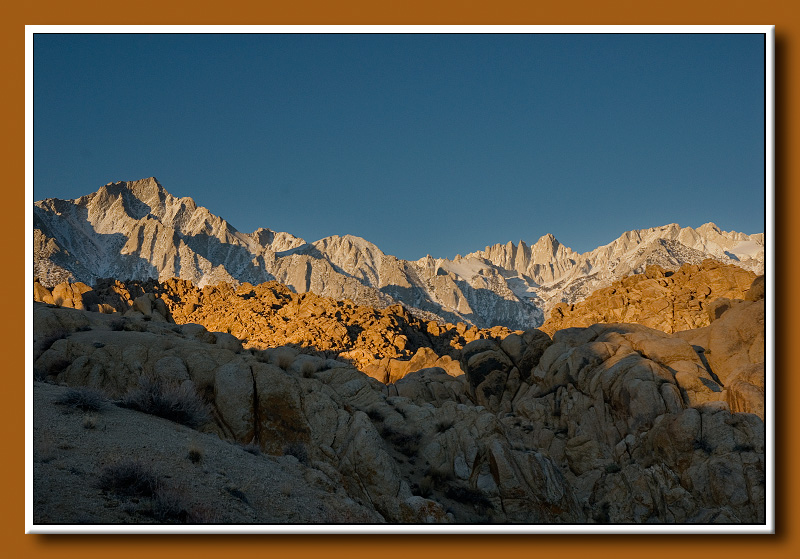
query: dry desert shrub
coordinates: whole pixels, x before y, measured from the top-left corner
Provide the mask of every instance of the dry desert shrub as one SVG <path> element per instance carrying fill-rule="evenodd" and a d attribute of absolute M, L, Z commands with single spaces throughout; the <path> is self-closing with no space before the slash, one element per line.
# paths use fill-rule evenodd
<path fill-rule="evenodd" d="M 191 462 L 196 464 L 202 461 L 203 455 L 202 448 L 198 445 L 193 443 L 188 450 L 187 456 Z"/>
<path fill-rule="evenodd" d="M 83 423 L 83 427 L 88 430 L 93 430 L 97 428 L 97 417 L 94 415 L 85 415 Z"/>
<path fill-rule="evenodd" d="M 202 399 L 190 383 L 185 383 L 178 385 L 165 382 L 159 379 L 148 376 L 142 376 L 139 380 L 138 386 L 127 393 L 120 403 L 122 407 L 132 409 L 167 419 L 187 426 L 195 429 L 211 420 L 210 408 Z"/>
<path fill-rule="evenodd" d="M 384 425 L 380 432 L 383 439 L 389 442 L 401 453 L 408 457 L 416 456 L 419 449 L 420 442 L 422 437 L 421 433 L 410 433 L 401 431 L 387 425 Z"/>
<path fill-rule="evenodd" d="M 137 497 L 152 497 L 160 487 L 159 479 L 152 469 L 137 460 L 123 459 L 108 465 L 102 469 L 98 478 L 98 485 L 100 489 L 120 496 Z"/>
<path fill-rule="evenodd" d="M 269 355 L 269 362 L 285 370 L 289 368 L 298 354 L 297 349 L 286 347 L 278 347 L 270 350 Z"/>
<path fill-rule="evenodd" d="M 59 398 L 54 403 L 67 406 L 87 412 L 102 412 L 108 408 L 109 402 L 105 395 L 98 390 L 86 387 L 79 387 L 69 389 Z"/>
<path fill-rule="evenodd" d="M 153 496 L 152 509 L 152 515 L 158 522 L 165 523 L 186 523 L 190 516 L 189 509 L 191 508 L 184 491 L 170 486 L 162 485 L 158 487 Z"/>
<path fill-rule="evenodd" d="M 193 505 L 188 497 L 186 488 L 165 483 L 152 468 L 137 460 L 123 459 L 104 467 L 98 478 L 98 486 L 102 490 L 127 499 L 122 503 L 122 510 L 131 515 L 139 514 L 153 518 L 159 523 L 176 524 L 202 524 L 220 522 L 217 511 L 205 505 Z"/>

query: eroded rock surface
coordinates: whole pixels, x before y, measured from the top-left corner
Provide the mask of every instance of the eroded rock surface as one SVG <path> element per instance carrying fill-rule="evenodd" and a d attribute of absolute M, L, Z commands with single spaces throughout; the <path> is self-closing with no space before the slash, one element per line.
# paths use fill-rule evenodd
<path fill-rule="evenodd" d="M 112 315 L 34 303 L 34 375 L 51 383 L 98 388 L 119 402 L 146 378 L 195 391 L 213 411 L 200 431 L 241 445 L 257 445 L 261 452 L 300 464 L 307 478 L 339 495 L 340 508 L 389 522 L 666 523 L 763 522 L 765 513 L 764 424 L 746 386 L 763 387 L 763 351 L 759 354 L 758 327 L 763 324 L 763 300 L 735 303 L 706 328 L 674 335 L 640 325 L 604 324 L 561 330 L 551 337 L 536 330 L 466 340 L 469 330 L 464 324 L 450 328 L 403 317 L 402 310 L 371 313 L 266 285 L 238 287 L 236 298 L 260 302 L 267 320 L 292 324 L 292 316 L 327 317 L 347 327 L 386 320 L 392 336 L 379 339 L 416 363 L 399 366 L 388 357 L 381 382 L 359 370 L 355 359 L 348 363 L 301 344 L 261 349 L 226 332 L 214 332 L 199 324 L 173 324 L 197 316 L 198 309 L 220 309 L 234 297 L 180 283 L 166 291 L 116 293 L 131 304 Z M 235 304 L 222 316 L 248 326 Z M 454 356 L 438 354 L 436 342 L 454 349 Z M 457 363 L 466 374 L 452 376 L 451 364 Z M 431 344 L 417 343 L 423 331 Z M 163 314 L 156 301 L 163 301 L 169 316 Z"/>
<path fill-rule="evenodd" d="M 199 288 L 187 280 L 172 279 L 162 282 L 121 281 L 107 279 L 98 281 L 93 290 L 83 284 L 61 283 L 51 291 L 36 281 L 34 285 L 34 300 L 66 307 L 120 314 L 149 321 L 200 325 L 213 333 L 218 342 L 228 334 L 241 340 L 246 348 L 292 347 L 327 358 L 334 358 L 353 364 L 366 373 L 383 382 L 395 382 L 410 372 L 437 366 L 455 376 L 463 373 L 459 362 L 461 349 L 469 342 L 478 339 L 493 339 L 498 342 L 511 334 L 507 328 L 478 329 L 462 323 L 451 324 L 419 319 L 399 304 L 380 309 L 357 305 L 348 300 L 341 301 L 308 293 L 297 294 L 278 282 L 269 282 L 256 286 L 242 284 L 236 287 L 226 283 Z"/>
<path fill-rule="evenodd" d="M 620 322 L 641 324 L 669 333 L 698 328 L 706 326 L 730 305 L 732 301 L 742 300 L 756 277 L 754 273 L 732 265 L 726 265 L 714 260 L 705 260 L 700 264 L 685 264 L 675 271 L 668 270 L 660 266 L 648 266 L 644 273 L 629 276 L 593 293 L 585 299 L 574 304 L 560 303 L 554 307 L 547 321 L 540 328 L 551 336 L 555 331 L 574 326 L 586 327 L 598 323 L 611 323 Z"/>

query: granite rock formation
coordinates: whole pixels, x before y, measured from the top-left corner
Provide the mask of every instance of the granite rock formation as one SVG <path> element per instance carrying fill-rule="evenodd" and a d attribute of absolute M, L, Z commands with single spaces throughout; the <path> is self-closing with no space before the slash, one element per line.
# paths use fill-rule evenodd
<path fill-rule="evenodd" d="M 685 264 L 675 271 L 668 270 L 656 265 L 648 266 L 643 273 L 628 276 L 574 304 L 561 303 L 555 306 L 541 329 L 552 335 L 557 330 L 577 326 L 589 326 L 596 323 L 624 322 L 642 324 L 669 333 L 708 326 L 718 313 L 722 313 L 724 301 L 742 300 L 756 277 L 754 273 L 732 265 L 725 265 L 709 258 L 699 264 Z"/>
<path fill-rule="evenodd" d="M 117 406 L 90 421 L 109 421 L 119 430 L 121 413 L 139 428 L 141 412 L 119 409 L 143 386 L 161 385 L 184 400 L 193 394 L 211 411 L 198 427 L 197 454 L 221 458 L 220 442 L 231 444 L 231 453 L 256 447 L 267 462 L 253 465 L 252 474 L 226 481 L 227 494 L 237 496 L 240 505 L 224 497 L 219 522 L 270 518 L 272 494 L 285 521 L 308 521 L 308 499 L 325 497 L 323 519 L 331 522 L 696 523 L 763 523 L 765 518 L 764 301 L 760 280 L 756 280 L 740 302 L 730 300 L 707 327 L 672 334 L 635 324 L 597 324 L 554 332 L 494 330 L 497 335 L 465 339 L 466 324 L 432 334 L 427 324 L 398 309 L 359 309 L 313 296 L 298 295 L 275 284 L 196 288 L 188 282 L 140 283 L 107 282 L 93 291 L 99 302 L 80 287 L 60 288 L 66 296 L 58 307 L 53 292 L 39 285 L 34 306 L 34 365 L 36 406 L 54 406 L 57 384 L 101 390 Z M 216 332 L 187 321 L 203 308 L 221 314 L 227 305 L 234 320 L 241 304 L 256 301 L 270 309 L 264 320 L 276 320 L 289 305 L 293 315 L 307 315 L 309 325 L 331 313 L 347 327 L 374 320 L 397 353 L 416 348 L 400 375 L 384 374 L 383 383 L 360 371 L 357 358 L 346 362 L 309 347 L 282 345 L 262 350 L 228 332 Z M 66 493 L 80 492 L 82 521 L 142 521 L 142 504 L 83 488 L 86 480 L 69 469 L 72 443 L 51 438 L 68 435 L 66 422 L 85 422 L 79 448 L 88 453 L 79 469 L 90 478 L 122 444 L 86 426 L 90 419 L 40 412 L 35 442 L 34 486 L 39 488 L 34 514 L 46 519 L 50 498 L 64 510 L 67 504 L 43 491 L 57 482 Z M 172 463 L 167 454 L 176 428 L 185 441 L 191 430 L 164 419 L 152 419 L 144 444 L 129 452 L 159 455 L 161 472 L 175 485 L 194 483 L 193 493 L 210 495 L 220 480 L 196 475 L 186 465 L 186 445 L 177 445 Z M 275 496 L 259 476 L 281 480 L 296 502 Z M 78 308 L 77 291 L 84 307 L 106 305 L 115 312 L 95 312 Z M 418 345 L 414 332 L 427 334 L 428 345 Z M 436 350 L 448 349 L 449 365 Z M 463 372 L 449 370 L 454 361 Z M 298 512 L 290 518 L 292 501 Z"/>

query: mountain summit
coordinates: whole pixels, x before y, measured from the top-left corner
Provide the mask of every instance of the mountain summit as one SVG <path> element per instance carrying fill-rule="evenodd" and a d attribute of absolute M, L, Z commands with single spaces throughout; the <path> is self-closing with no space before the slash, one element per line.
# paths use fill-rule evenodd
<path fill-rule="evenodd" d="M 43 285 L 51 286 L 66 280 L 94 283 L 98 278 L 139 279 L 180 277 L 201 286 L 223 282 L 257 284 L 277 279 L 299 293 L 310 292 L 382 308 L 399 301 L 421 316 L 488 327 L 498 325 L 523 329 L 542 324 L 545 312 L 560 302 L 572 303 L 617 280 L 655 263 L 669 269 L 711 258 L 761 273 L 764 265 L 764 236 L 722 231 L 712 222 L 695 229 L 675 224 L 626 232 L 613 242 L 580 255 L 548 234 L 529 246 L 525 242 L 498 244 L 453 260 L 428 257 L 409 262 L 386 254 L 365 239 L 349 235 L 329 237 L 310 243 L 290 234 L 262 228 L 246 235 L 190 198 L 175 198 L 153 177 L 136 181 L 110 183 L 91 194 L 73 200 L 47 199 L 34 203 L 34 272 Z"/>

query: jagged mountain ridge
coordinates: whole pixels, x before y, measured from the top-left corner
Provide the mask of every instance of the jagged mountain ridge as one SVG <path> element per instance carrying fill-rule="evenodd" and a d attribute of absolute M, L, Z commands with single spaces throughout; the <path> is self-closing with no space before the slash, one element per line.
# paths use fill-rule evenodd
<path fill-rule="evenodd" d="M 523 329 L 542 324 L 545 312 L 558 302 L 573 302 L 623 276 L 644 270 L 651 263 L 674 269 L 685 262 L 697 263 L 709 257 L 763 272 L 763 234 L 724 233 L 712 223 L 696 229 L 674 225 L 628 232 L 613 242 L 581 255 L 560 244 L 552 235 L 546 235 L 533 245 L 507 243 L 451 260 L 428 257 L 409 262 L 384 253 L 375 245 L 354 235 L 332 236 L 310 243 L 290 234 L 261 229 L 247 235 L 187 197 L 177 198 L 168 193 L 154 177 L 137 181 L 110 183 L 91 194 L 72 200 L 48 199 L 34 203 L 34 274 L 48 287 L 66 280 L 94 283 L 98 278 L 139 279 L 180 277 L 201 286 L 220 282 L 257 284 L 276 279 L 296 290 L 381 307 L 400 301 L 420 316 L 452 322 L 462 321 L 482 328 L 497 325 Z"/>
<path fill-rule="evenodd" d="M 465 257 L 486 261 L 498 267 L 505 278 L 517 281 L 517 294 L 540 302 L 548 312 L 558 302 L 574 303 L 586 297 L 596 290 L 632 274 L 641 273 L 650 265 L 658 265 L 668 269 L 675 269 L 686 263 L 697 264 L 710 257 L 726 264 L 734 264 L 758 274 L 764 273 L 764 235 L 722 231 L 713 223 L 707 223 L 696 229 L 672 224 L 660 227 L 625 232 L 617 239 L 582 255 L 562 245 L 551 235 L 542 236 L 532 247 L 521 241 L 517 244 L 494 245 Z"/>

